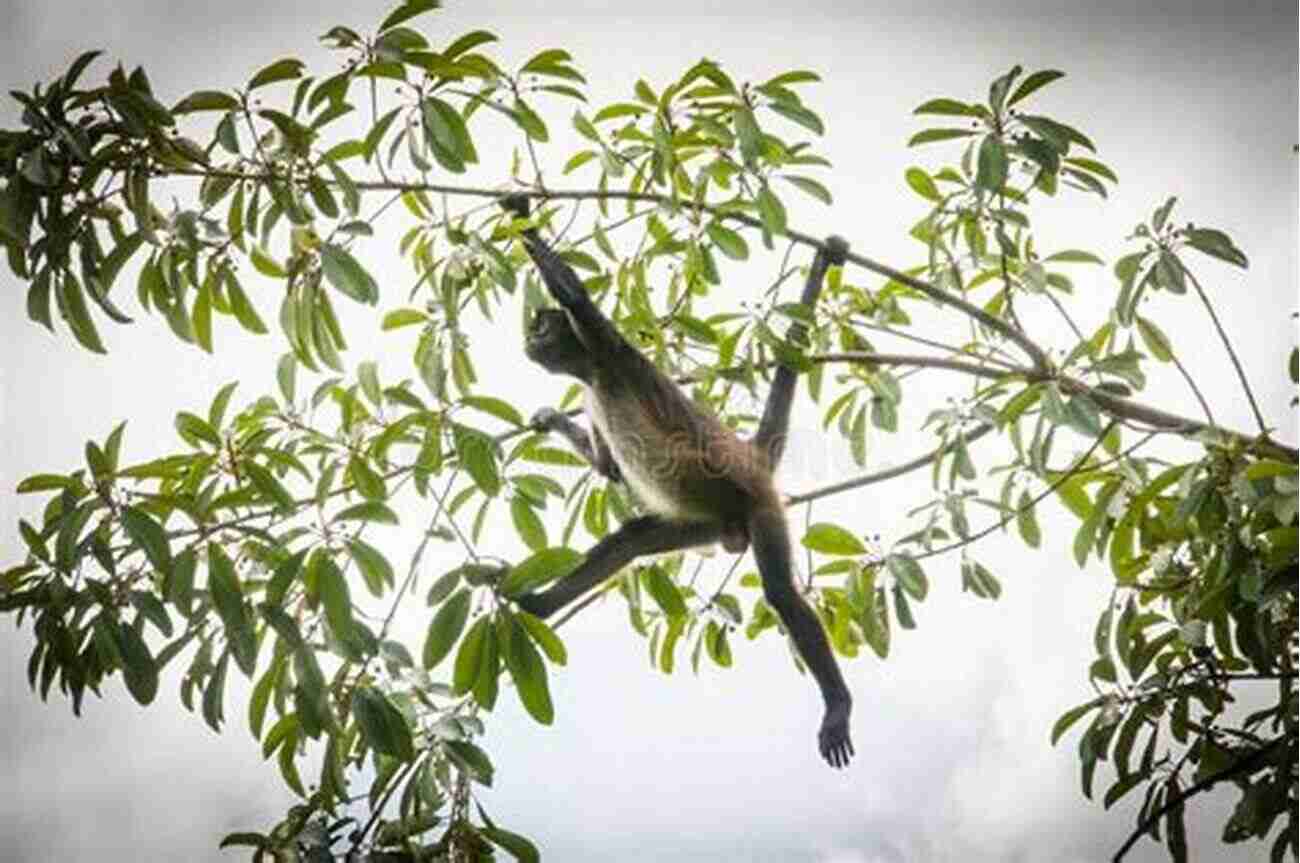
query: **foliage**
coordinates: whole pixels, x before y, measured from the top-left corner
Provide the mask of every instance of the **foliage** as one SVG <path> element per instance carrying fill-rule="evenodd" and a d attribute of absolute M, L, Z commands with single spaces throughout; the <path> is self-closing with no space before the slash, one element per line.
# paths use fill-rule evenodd
<path fill-rule="evenodd" d="M 1141 246 L 1115 263 L 1114 310 L 1087 335 L 1065 309 L 1080 271 L 1103 261 L 1082 248 L 1039 253 L 1032 205 L 1066 190 L 1103 196 L 1117 179 L 1083 131 L 1025 107 L 1062 72 L 1012 70 L 994 81 L 984 103 L 932 98 L 915 113 L 947 124 L 918 131 L 908 144 L 960 147 L 955 164 L 907 170 L 904 180 L 929 209 L 910 232 L 925 247 L 925 262 L 903 273 L 858 255 L 834 270 L 818 318 L 776 299 L 787 268 L 753 312 L 705 311 L 726 261 L 747 259 L 753 242 L 816 245 L 789 223 L 785 201 L 794 192 L 830 204 L 814 142 L 825 124 L 802 95 L 818 75 L 800 69 L 739 85 L 711 60 L 658 87 L 638 80 L 629 99 L 591 110 L 572 56 L 549 48 L 512 67 L 488 52 L 496 37 L 480 30 L 437 44 L 412 26 L 436 2 L 410 0 L 367 35 L 335 26 L 322 38 L 349 60 L 343 71 L 317 79 L 294 57 L 268 64 L 239 88 L 195 92 L 167 107 L 142 68 L 82 84 L 96 52 L 80 56 L 59 79 L 22 94 L 23 128 L 0 132 L 0 241 L 27 290 L 28 317 L 54 330 L 53 309 L 79 344 L 102 353 L 101 326 L 128 323 L 119 286 L 133 267 L 140 310 L 161 316 L 178 338 L 215 354 L 227 319 L 258 335 L 277 325 L 289 351 L 278 360 L 279 391 L 233 409 L 234 383 L 201 408 L 176 413 L 177 450 L 136 465 L 121 462 L 124 427 L 86 445 L 83 467 L 26 478 L 17 491 L 47 498 L 38 518 L 20 523 L 25 559 L 0 575 L 0 609 L 33 624 L 28 679 L 44 699 L 57 683 L 75 710 L 117 672 L 136 701 L 151 703 L 166 665 L 187 662 L 179 697 L 216 730 L 226 725 L 224 692 L 231 668 L 254 681 L 247 726 L 302 802 L 267 833 L 234 833 L 223 842 L 278 860 L 305 846 L 321 859 L 355 850 L 373 860 L 479 858 L 498 848 L 522 861 L 539 851 L 472 803 L 472 785 L 494 781 L 483 718 L 509 688 L 539 724 L 554 719 L 547 669 L 567 660 L 556 629 L 510 602 L 574 567 L 580 548 L 635 512 L 638 503 L 529 428 L 520 409 L 481 385 L 463 321 L 543 299 L 494 201 L 500 188 L 448 185 L 478 167 L 481 143 L 508 132 L 518 139 L 510 180 L 548 202 L 536 220 L 566 226 L 572 203 L 594 199 L 599 215 L 564 253 L 623 330 L 739 430 L 753 424 L 734 396 L 758 389 L 774 360 L 804 368 L 810 393 L 861 466 L 870 435 L 899 430 L 907 366 L 940 368 L 977 382 L 960 404 L 928 413 L 937 448 L 907 467 L 930 467 L 934 495 L 911 511 L 886 548 L 841 524 L 809 524 L 801 542 L 816 558 L 805 592 L 845 658 L 867 646 L 882 659 L 931 589 L 926 560 L 957 549 L 962 590 L 996 600 L 1002 583 L 971 551 L 976 540 L 1011 524 L 1030 549 L 1042 544 L 1036 506 L 1051 496 L 1077 517 L 1076 560 L 1108 562 L 1116 587 L 1097 624 L 1092 698 L 1060 717 L 1051 741 L 1090 717 L 1079 740 L 1083 792 L 1091 797 L 1099 761 L 1115 771 L 1104 805 L 1144 787 L 1137 833 L 1164 839 L 1174 860 L 1187 858 L 1183 813 L 1193 793 L 1229 781 L 1242 791 L 1223 840 L 1268 840 L 1274 860 L 1295 849 L 1297 453 L 1274 441 L 1196 273 L 1193 252 L 1244 269 L 1248 259 L 1223 231 L 1172 222 L 1172 198 L 1132 235 Z M 681 656 L 731 667 L 736 632 L 751 639 L 778 626 L 749 572 L 731 589 L 733 567 L 706 589 L 681 555 L 632 568 L 613 583 L 655 666 L 670 674 Z M 1152 362 L 1180 364 L 1172 339 L 1138 309 L 1143 296 L 1163 290 L 1204 304 L 1260 421 L 1257 435 L 1170 414 L 1134 399 Z M 347 340 L 334 304 L 381 305 L 383 330 L 411 342 L 414 379 L 384 380 L 373 361 L 346 367 Z M 381 291 L 360 250 L 378 214 L 400 199 L 410 222 L 397 247 L 416 273 L 406 306 Z M 427 586 L 428 631 L 418 651 L 389 637 L 398 604 L 415 589 L 424 550 L 434 541 L 460 544 L 466 560 Z M 584 142 L 562 169 L 589 179 L 588 190 L 546 188 L 540 154 L 561 104 Z M 1020 326 L 1017 306 L 1050 303 L 1076 336 L 1057 360 Z M 384 529 L 433 508 L 404 576 L 385 551 Z M 503 562 L 478 548 L 486 524 L 508 517 L 531 556 Z M 914 318 L 947 312 L 970 320 L 965 344 L 929 342 Z M 1139 451 L 1163 434 L 1195 443 L 1194 454 L 1175 464 Z M 930 345 L 932 357 L 881 353 L 874 341 L 902 337 Z M 778 335 L 782 318 L 815 325 L 807 354 Z M 866 474 L 795 500 L 851 491 L 897 476 L 901 470 Z M 347 805 L 354 782 L 369 782 L 367 822 L 354 822 Z M 191 200 L 163 209 L 161 183 L 192 180 Z M 979 461 L 972 444 L 992 432 L 1010 446 Z M 376 82 L 401 84 L 395 105 L 380 103 Z M 856 269 L 885 276 L 882 284 L 849 283 Z M 452 212 L 432 196 L 484 202 Z M 641 229 L 635 243 L 610 236 L 627 225 Z M 1084 444 L 1082 456 L 1059 456 L 1069 439 Z M 298 389 L 304 372 L 319 375 L 311 393 Z"/>

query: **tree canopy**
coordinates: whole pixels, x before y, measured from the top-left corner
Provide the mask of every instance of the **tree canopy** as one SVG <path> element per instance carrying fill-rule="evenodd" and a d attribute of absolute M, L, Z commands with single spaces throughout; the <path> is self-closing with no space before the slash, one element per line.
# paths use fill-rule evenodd
<path fill-rule="evenodd" d="M 486 345 L 465 337 L 469 318 L 512 323 L 545 300 L 497 200 L 507 191 L 535 198 L 535 216 L 622 331 L 734 429 L 753 429 L 748 403 L 779 362 L 798 367 L 826 434 L 841 438 L 859 473 L 789 497 L 792 509 L 832 495 L 862 494 L 914 470 L 929 473 L 931 493 L 888 530 L 809 518 L 797 535 L 810 563 L 800 582 L 841 656 L 885 659 L 937 579 L 994 602 L 1003 588 L 977 543 L 998 530 L 1018 535 L 1028 554 L 1043 543 L 1039 509 L 1060 506 L 1075 519 L 1074 560 L 1106 570 L 1115 588 L 1097 615 L 1094 657 L 1078 700 L 1043 736 L 1077 746 L 1082 794 L 1106 806 L 1140 792 L 1136 824 L 1117 832 L 1116 857 L 1146 836 L 1187 860 L 1185 821 L 1202 791 L 1227 783 L 1240 792 L 1222 840 L 1259 842 L 1277 860 L 1296 856 L 1297 448 L 1273 435 L 1292 406 L 1261 404 L 1216 313 L 1215 268 L 1248 268 L 1248 256 L 1224 230 L 1184 220 L 1173 196 L 1134 216 L 1130 252 L 1114 262 L 1036 230 L 1036 209 L 1051 198 L 1086 206 L 1120 182 L 1079 120 L 1038 107 L 1062 71 L 1009 68 L 979 92 L 932 98 L 915 107 L 918 163 L 903 178 L 919 201 L 918 264 L 884 263 L 853 248 L 812 315 L 780 293 L 822 243 L 788 218 L 792 195 L 831 204 L 834 179 L 817 143 L 826 130 L 813 70 L 774 70 L 762 81 L 737 81 L 718 61 L 702 60 L 667 82 L 634 81 L 625 100 L 591 105 L 584 72 L 566 49 L 550 48 L 510 65 L 484 29 L 446 39 L 422 28 L 438 3 L 410 0 L 365 34 L 337 25 L 321 38 L 345 60 L 339 71 L 316 73 L 292 56 L 256 69 L 243 85 L 172 98 L 139 67 L 108 69 L 89 51 L 54 80 L 17 92 L 23 123 L 0 134 L 0 239 L 33 321 L 102 354 L 101 331 L 143 315 L 161 319 L 177 339 L 218 356 L 225 327 L 264 335 L 279 391 L 252 395 L 231 384 L 175 413 L 176 449 L 135 464 L 121 459 L 125 426 L 86 444 L 80 462 L 23 479 L 16 491 L 42 501 L 18 526 L 26 546 L 0 575 L 0 610 L 31 626 L 27 679 L 41 698 L 57 688 L 79 712 L 86 694 L 121 684 L 139 704 L 154 702 L 165 666 L 184 666 L 179 698 L 216 731 L 227 727 L 226 686 L 233 673 L 253 682 L 245 724 L 300 801 L 272 827 L 225 837 L 260 859 L 472 860 L 502 852 L 532 861 L 540 850 L 476 803 L 473 787 L 493 783 L 491 715 L 500 698 L 516 698 L 538 724 L 582 705 L 554 703 L 547 675 L 569 652 L 558 631 L 511 601 L 570 570 L 590 543 L 638 511 L 638 501 L 527 424 L 527 411 L 479 378 Z M 676 555 L 634 566 L 571 613 L 607 596 L 621 604 L 656 669 L 742 662 L 744 640 L 784 637 L 743 556 Z M 1223 427 L 1181 351 L 1142 302 L 1159 293 L 1203 309 L 1213 345 L 1253 409 L 1254 428 Z M 785 251 L 769 286 L 742 307 L 720 290 L 727 266 L 762 249 Z M 410 367 L 387 379 L 347 329 L 358 312 L 410 347 Z M 870 468 L 870 439 L 918 429 L 934 438 L 919 457 L 887 469 Z M 1146 382 L 1154 364 L 1174 365 L 1202 408 L 1196 417 L 1168 411 Z M 366 250 L 394 244 L 415 275 L 404 293 L 372 276 Z M 908 401 L 918 371 L 953 376 L 960 396 L 942 405 Z M 1110 305 L 1102 323 L 1085 327 L 1075 310 L 1082 281 L 1104 283 Z M 423 604 L 429 623 L 421 644 L 391 637 L 399 607 Z M 462 549 L 463 564 L 429 579 L 420 563 L 433 542 Z M 491 523 L 509 524 L 530 554 L 504 560 L 484 538 Z M 387 550 L 385 525 L 420 532 L 407 560 Z M 585 143 L 572 154 L 550 146 L 554 124 L 569 121 Z M 480 165 L 485 140 L 513 140 L 509 164 Z M 807 350 L 783 335 L 797 321 L 812 331 Z M 1276 371 L 1299 378 L 1294 349 Z"/>

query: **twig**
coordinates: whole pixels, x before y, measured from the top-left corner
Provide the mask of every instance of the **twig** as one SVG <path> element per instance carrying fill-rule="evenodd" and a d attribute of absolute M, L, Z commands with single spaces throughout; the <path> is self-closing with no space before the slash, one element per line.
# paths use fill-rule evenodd
<path fill-rule="evenodd" d="M 1182 806 L 1187 799 L 1208 789 L 1219 782 L 1242 773 L 1251 772 L 1275 750 L 1292 739 L 1284 735 L 1265 746 L 1195 783 L 1172 799 L 1166 799 L 1165 803 L 1141 822 L 1113 857 L 1113 863 L 1120 863 L 1125 855 L 1139 839 L 1149 831 L 1153 825 L 1175 808 Z"/>
<path fill-rule="evenodd" d="M 791 506 L 888 480 L 928 465 L 944 455 L 956 446 L 956 441 L 944 444 L 929 453 L 897 466 L 867 474 L 835 484 L 815 489 L 787 498 L 787 504 Z M 993 425 L 984 424 L 964 436 L 964 443 L 969 444 L 993 430 Z"/>
<path fill-rule="evenodd" d="M 1083 466 L 1100 445 L 1118 421 L 1112 421 L 1102 433 L 1098 435 L 1088 450 L 1072 467 L 1062 472 L 1061 476 L 1048 486 L 1046 490 L 1033 498 L 1025 505 L 1017 507 L 1009 514 L 980 532 L 953 543 L 912 556 L 913 560 L 919 561 L 970 545 L 1000 529 L 1022 513 L 1031 510 L 1039 503 L 1055 491 L 1075 474 L 1079 468 Z M 1120 457 L 1126 456 L 1150 440 L 1150 435 L 1128 448 Z"/>
<path fill-rule="evenodd" d="M 1045 372 L 1050 366 L 1046 352 L 1015 326 L 988 313 L 978 306 L 922 280 L 851 251 L 846 256 L 847 261 L 925 294 L 938 303 L 955 308 L 1016 344 L 1032 359 L 1036 368 Z M 550 190 L 522 190 L 514 193 L 536 198 L 577 200 L 596 199 L 638 201 L 685 208 L 710 214 L 719 219 L 736 221 L 758 228 L 763 228 L 762 219 L 724 206 L 686 200 L 675 200 L 668 196 L 647 193 L 610 190 Z M 353 186 L 360 191 L 419 191 L 496 198 L 503 195 L 500 189 L 481 187 L 467 187 L 421 182 L 399 182 L 356 181 Z M 221 170 L 171 169 L 164 173 L 180 176 L 227 177 L 258 182 L 277 178 L 273 175 Z M 788 227 L 785 234 L 790 240 L 819 250 L 824 248 L 824 241 Z"/>
<path fill-rule="evenodd" d="M 1180 268 L 1190 281 L 1206 309 L 1235 370 L 1256 419 L 1261 435 L 1268 435 L 1268 427 L 1244 371 L 1243 367 L 1215 310 L 1199 281 L 1189 269 L 1175 256 Z"/>

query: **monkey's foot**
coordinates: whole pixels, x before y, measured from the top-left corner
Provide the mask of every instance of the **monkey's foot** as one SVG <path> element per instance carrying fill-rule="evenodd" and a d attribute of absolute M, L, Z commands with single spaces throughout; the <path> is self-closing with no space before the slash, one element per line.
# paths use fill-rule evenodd
<path fill-rule="evenodd" d="M 549 617 L 555 610 L 542 593 L 531 593 L 514 598 L 514 602 L 520 609 L 542 619 Z"/>
<path fill-rule="evenodd" d="M 530 211 L 530 202 L 528 196 L 520 193 L 515 193 L 503 197 L 498 200 L 499 206 L 513 215 L 520 218 L 528 218 Z"/>
<path fill-rule="evenodd" d="M 543 407 L 536 411 L 529 420 L 529 427 L 534 430 L 544 432 L 555 431 L 562 423 L 565 415 L 551 407 Z"/>
<path fill-rule="evenodd" d="M 827 708 L 818 736 L 819 749 L 822 756 L 830 766 L 837 768 L 847 766 L 854 752 L 850 738 L 848 724 L 851 706 L 848 701 Z"/>

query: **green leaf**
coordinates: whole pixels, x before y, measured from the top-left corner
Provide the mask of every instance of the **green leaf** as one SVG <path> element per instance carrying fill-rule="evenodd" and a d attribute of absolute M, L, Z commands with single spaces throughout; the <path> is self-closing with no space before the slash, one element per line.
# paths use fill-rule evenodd
<path fill-rule="evenodd" d="M 352 711 L 364 742 L 375 751 L 395 758 L 401 761 L 411 761 L 415 756 L 412 735 L 404 717 L 382 692 L 370 686 L 359 686 L 352 693 Z"/>
<path fill-rule="evenodd" d="M 406 326 L 427 323 L 430 319 L 426 313 L 417 309 L 401 308 L 386 313 L 381 324 L 381 329 L 386 332 Z"/>
<path fill-rule="evenodd" d="M 1174 359 L 1171 345 L 1165 333 L 1152 321 L 1141 316 L 1136 316 L 1136 323 L 1140 334 L 1144 343 L 1156 359 L 1162 362 L 1170 362 Z"/>
<path fill-rule="evenodd" d="M 540 863 L 540 853 L 534 844 L 526 838 L 520 835 L 493 825 L 482 828 L 479 832 L 491 842 L 504 850 L 520 863 Z"/>
<path fill-rule="evenodd" d="M 978 152 L 976 185 L 991 192 L 998 192 L 1007 180 L 1008 163 L 1004 145 L 993 135 L 987 135 L 982 141 Z"/>
<path fill-rule="evenodd" d="M 1022 490 L 1018 502 L 1018 506 L 1016 514 L 1017 526 L 1022 539 L 1027 545 L 1033 548 L 1038 548 L 1041 543 L 1041 531 L 1036 518 L 1036 506 L 1028 490 Z"/>
<path fill-rule="evenodd" d="M 294 403 L 296 392 L 296 376 L 297 360 L 293 353 L 287 353 L 282 355 L 278 361 L 276 375 L 279 388 L 286 403 L 290 404 Z"/>
<path fill-rule="evenodd" d="M 802 543 L 805 547 L 823 554 L 842 556 L 848 556 L 865 554 L 867 550 L 864 544 L 851 532 L 837 525 L 830 523 L 816 523 L 809 526 L 802 539 Z"/>
<path fill-rule="evenodd" d="M 281 264 L 272 257 L 270 253 L 259 244 L 254 244 L 251 248 L 249 254 L 250 260 L 257 271 L 270 278 L 283 279 L 287 278 L 287 272 Z"/>
<path fill-rule="evenodd" d="M 346 508 L 334 515 L 332 520 L 336 522 L 355 520 L 398 525 L 399 521 L 398 517 L 392 509 L 382 502 L 373 500 L 362 502 Z"/>
<path fill-rule="evenodd" d="M 221 546 L 210 542 L 208 549 L 208 589 L 218 614 L 229 631 L 244 626 L 245 614 L 240 583 L 232 563 Z"/>
<path fill-rule="evenodd" d="M 1165 250 L 1161 250 L 1157 258 L 1156 267 L 1156 273 L 1159 277 L 1159 285 L 1177 294 L 1184 294 L 1186 290 L 1186 283 L 1181 263 L 1175 254 Z"/>
<path fill-rule="evenodd" d="M 335 288 L 356 301 L 372 305 L 378 301 L 379 290 L 376 282 L 358 261 L 343 247 L 330 243 L 323 243 L 319 248 L 322 271 L 327 281 Z"/>
<path fill-rule="evenodd" d="M 358 492 L 366 499 L 373 501 L 386 499 L 388 494 L 384 479 L 371 468 L 367 460 L 357 455 L 353 455 L 349 462 L 348 471 Z"/>
<path fill-rule="evenodd" d="M 545 526 L 528 500 L 522 496 L 518 495 L 511 499 L 510 504 L 512 520 L 518 533 L 528 547 L 534 551 L 538 551 L 547 548 L 547 538 Z"/>
<path fill-rule="evenodd" d="M 728 257 L 734 260 L 746 260 L 749 255 L 749 250 L 746 242 L 740 234 L 725 227 L 719 222 L 713 221 L 706 228 L 706 233 L 720 251 Z"/>
<path fill-rule="evenodd" d="M 928 592 L 928 580 L 920 564 L 908 554 L 894 553 L 887 556 L 885 560 L 886 566 L 897 582 L 911 597 L 919 601 L 924 600 Z"/>
<path fill-rule="evenodd" d="M 1013 95 L 1006 102 L 1006 107 L 1011 107 L 1046 85 L 1064 76 L 1065 73 L 1055 70 L 1043 70 L 1032 73 L 1024 79 Z"/>
<path fill-rule="evenodd" d="M 553 629 L 539 618 L 527 612 L 517 611 L 515 617 L 546 656 L 552 663 L 563 666 L 567 663 L 567 651 L 563 643 Z"/>
<path fill-rule="evenodd" d="M 833 200 L 832 195 L 828 188 L 818 181 L 811 178 L 797 175 L 782 174 L 781 177 L 807 194 L 828 205 L 832 204 Z"/>
<path fill-rule="evenodd" d="M 517 427 L 521 427 L 525 425 L 523 418 L 515 407 L 501 399 L 487 396 L 466 396 L 461 400 L 466 405 L 491 415 Z"/>
<path fill-rule="evenodd" d="M 1220 259 L 1244 269 L 1248 267 L 1248 259 L 1240 249 L 1236 247 L 1228 235 L 1221 231 L 1205 228 L 1190 228 L 1183 232 L 1183 237 L 1189 246 L 1203 253 Z"/>
<path fill-rule="evenodd" d="M 510 116 L 514 119 L 516 123 L 525 133 L 527 137 L 540 142 L 546 142 L 549 138 L 547 127 L 541 117 L 524 101 L 516 99 L 513 104 L 513 110 Z"/>
<path fill-rule="evenodd" d="M 294 498 L 280 481 L 275 477 L 271 471 L 259 464 L 249 461 L 244 461 L 243 467 L 250 480 L 264 499 L 271 503 L 281 512 L 290 512 L 294 506 Z"/>
<path fill-rule="evenodd" d="M 765 185 L 759 190 L 756 200 L 759 213 L 765 228 L 773 234 L 780 235 L 785 233 L 787 222 L 787 216 L 785 208 L 781 201 L 771 190 L 769 186 Z"/>
<path fill-rule="evenodd" d="M 504 656 L 506 667 L 512 678 L 524 707 L 535 720 L 544 725 L 551 725 L 554 719 L 554 709 L 548 686 L 546 667 L 534 644 L 520 624 L 511 616 L 506 618 L 510 632 L 506 639 Z"/>
<path fill-rule="evenodd" d="M 551 581 L 569 574 L 581 561 L 584 556 L 570 548 L 557 547 L 540 550 L 511 569 L 501 583 L 500 592 L 509 599 L 528 593 Z"/>
<path fill-rule="evenodd" d="M 468 741 L 444 740 L 442 746 L 449 757 L 465 770 L 479 783 L 489 787 L 492 785 L 494 770 L 490 760 L 484 751 Z"/>
<path fill-rule="evenodd" d="M 329 557 L 323 557 L 318 568 L 317 577 L 317 589 L 324 609 L 327 622 L 336 639 L 343 645 L 353 645 L 356 640 L 355 624 L 351 599 L 346 579 L 337 564 Z"/>
<path fill-rule="evenodd" d="M 382 407 L 383 395 L 378 376 L 377 365 L 374 361 L 365 361 L 358 366 L 358 381 L 363 392 L 373 405 L 377 407 Z"/>
<path fill-rule="evenodd" d="M 922 169 L 918 167 L 909 167 L 905 173 L 905 179 L 908 185 L 923 198 L 936 202 L 940 201 L 942 197 L 931 177 Z"/>
<path fill-rule="evenodd" d="M 968 129 L 934 128 L 920 131 L 915 134 L 908 140 L 907 145 L 909 147 L 930 143 L 975 136 L 978 132 Z"/>
<path fill-rule="evenodd" d="M 263 68 L 250 79 L 247 89 L 250 91 L 275 82 L 294 79 L 301 77 L 304 67 L 303 61 L 295 58 L 285 58 Z"/>
<path fill-rule="evenodd" d="M 388 15 L 380 25 L 378 32 L 382 33 L 418 15 L 437 9 L 441 6 L 440 0 L 405 0 L 395 10 Z"/>
<path fill-rule="evenodd" d="M 491 437 L 477 430 L 454 422 L 452 428 L 454 444 L 458 459 L 473 479 L 478 487 L 490 496 L 494 496 L 500 491 L 500 477 L 497 463 L 496 444 Z"/>
<path fill-rule="evenodd" d="M 1087 263 L 1091 264 L 1104 265 L 1104 261 L 1095 255 L 1087 251 L 1070 249 L 1072 250 L 1064 250 L 1050 255 L 1043 259 L 1044 262 L 1073 263 Z"/>
<path fill-rule="evenodd" d="M 1081 718 L 1091 711 L 1100 707 L 1100 700 L 1095 700 L 1080 705 L 1069 710 L 1056 721 L 1051 729 L 1050 738 L 1051 745 L 1055 745 L 1064 733 Z"/>
<path fill-rule="evenodd" d="M 685 617 L 687 608 L 678 587 L 660 566 L 652 565 L 643 570 L 643 576 L 646 589 L 656 603 L 667 617 L 674 618 Z"/>
<path fill-rule="evenodd" d="M 58 308 L 66 321 L 75 339 L 85 348 L 96 353 L 106 354 L 107 350 L 103 345 L 95 325 L 89 314 L 80 283 L 69 273 L 65 273 L 63 278 L 57 280 L 55 295 Z"/>
<path fill-rule="evenodd" d="M 395 584 L 395 575 L 391 564 L 379 550 L 357 538 L 346 540 L 346 547 L 350 555 L 357 565 L 372 595 L 378 598 L 383 596 L 385 587 Z"/>
<path fill-rule="evenodd" d="M 742 157 L 746 165 L 753 166 L 757 163 L 762 154 L 762 135 L 752 111 L 748 106 L 737 106 L 733 113 L 733 123 L 740 146 Z"/>
<path fill-rule="evenodd" d="M 154 568 L 159 572 L 165 574 L 171 570 L 171 555 L 168 539 L 164 530 L 154 518 L 144 511 L 132 506 L 125 506 L 121 512 L 121 524 L 134 544 L 142 550 Z"/>
<path fill-rule="evenodd" d="M 961 101 L 945 98 L 935 98 L 924 103 L 913 110 L 913 115 L 928 114 L 950 116 L 978 116 L 978 112 L 971 106 Z"/>
<path fill-rule="evenodd" d="M 461 635 L 468 619 L 473 593 L 469 588 L 462 588 L 442 605 L 430 623 L 423 648 L 422 659 L 425 669 L 432 669 L 446 657 Z"/>
<path fill-rule="evenodd" d="M 824 134 L 824 124 L 816 113 L 802 106 L 788 102 L 775 101 L 768 103 L 766 107 L 818 135 Z"/>
<path fill-rule="evenodd" d="M 114 627 L 117 647 L 123 663 L 123 672 L 126 685 L 133 698 L 141 705 L 149 705 L 156 695 L 159 681 L 157 664 L 140 634 L 134 627 L 123 622 Z"/>
<path fill-rule="evenodd" d="M 481 616 L 471 627 L 462 641 L 454 663 L 453 674 L 453 690 L 458 695 L 464 695 L 474 688 L 479 676 L 485 651 L 485 642 L 490 638 L 496 638 L 488 616 Z"/>
<path fill-rule="evenodd" d="M 1065 162 L 1078 168 L 1117 183 L 1118 181 L 1117 177 L 1111 169 L 1102 163 L 1095 160 L 1084 157 L 1070 157 L 1065 160 Z"/>
<path fill-rule="evenodd" d="M 194 92 L 177 103 L 170 111 L 174 114 L 180 114 L 204 111 L 228 111 L 240 109 L 240 102 L 232 96 L 224 92 L 207 90 Z"/>
<path fill-rule="evenodd" d="M 226 835 L 219 843 L 219 849 L 224 849 L 228 847 L 248 847 L 269 849 L 273 847 L 271 840 L 261 834 L 252 832 L 235 832 Z"/>
<path fill-rule="evenodd" d="M 182 410 L 177 414 L 174 425 L 177 431 L 184 439 L 196 439 L 208 443 L 217 448 L 222 447 L 222 441 L 220 436 L 214 428 L 204 420 L 196 415 Z"/>
<path fill-rule="evenodd" d="M 264 334 L 268 332 L 266 326 L 231 271 L 227 271 L 226 282 L 227 294 L 233 314 L 243 328 L 255 334 Z"/>

